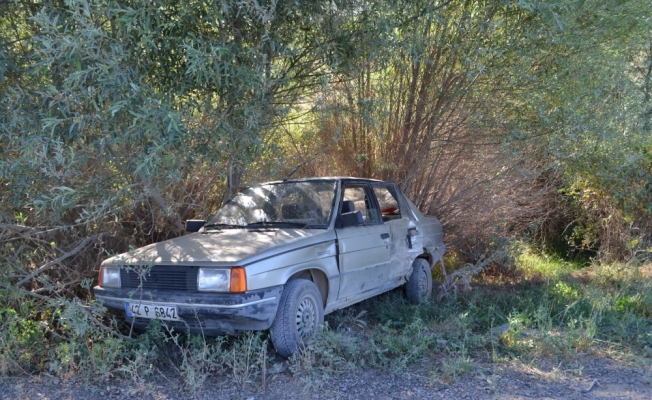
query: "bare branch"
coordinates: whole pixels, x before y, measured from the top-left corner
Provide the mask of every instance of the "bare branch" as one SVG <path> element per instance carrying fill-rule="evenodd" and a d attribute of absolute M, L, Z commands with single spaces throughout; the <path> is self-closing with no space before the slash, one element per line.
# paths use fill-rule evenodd
<path fill-rule="evenodd" d="M 61 228 L 55 228 L 44 231 L 40 231 L 34 228 L 26 226 L 12 224 L 0 223 L 0 229 L 13 231 L 17 233 L 24 234 L 26 233 L 32 235 L 36 236 L 43 239 L 52 237 L 61 231 Z"/>
<path fill-rule="evenodd" d="M 14 285 L 17 288 L 29 281 L 33 278 L 42 273 L 48 270 L 54 266 L 58 264 L 64 260 L 69 258 L 77 254 L 83 250 L 88 244 L 93 242 L 97 240 L 106 235 L 106 233 L 101 233 L 86 238 L 80 243 L 72 250 L 55 259 L 48 262 L 37 269 L 24 278 Z"/>

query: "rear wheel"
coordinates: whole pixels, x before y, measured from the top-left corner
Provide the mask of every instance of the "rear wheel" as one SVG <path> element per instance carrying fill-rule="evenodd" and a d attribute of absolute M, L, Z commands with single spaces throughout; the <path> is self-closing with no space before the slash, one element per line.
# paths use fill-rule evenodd
<path fill-rule="evenodd" d="M 430 298 L 432 294 L 432 290 L 433 282 L 429 263 L 425 259 L 417 258 L 413 263 L 413 270 L 406 285 L 406 294 L 409 302 L 416 304 Z"/>
<path fill-rule="evenodd" d="M 282 294 L 277 314 L 270 328 L 271 338 L 278 354 L 287 358 L 291 356 L 305 344 L 314 338 L 324 317 L 323 304 L 319 291 L 313 282 L 303 279 L 296 279 L 287 282 Z"/>

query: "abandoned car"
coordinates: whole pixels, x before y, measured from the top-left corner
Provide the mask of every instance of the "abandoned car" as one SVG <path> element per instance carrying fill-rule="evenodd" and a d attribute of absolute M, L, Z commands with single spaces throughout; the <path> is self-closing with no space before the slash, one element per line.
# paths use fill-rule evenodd
<path fill-rule="evenodd" d="M 194 233 L 137 249 L 105 260 L 100 267 L 99 285 L 94 288 L 95 297 L 108 308 L 124 312 L 126 320 L 142 330 L 154 319 L 164 320 L 167 327 L 179 331 L 201 332 L 206 335 L 236 334 L 244 331 L 269 329 L 278 354 L 288 358 L 306 341 L 313 337 L 326 314 L 403 285 L 409 301 L 415 303 L 430 296 L 432 291 L 431 268 L 445 253 L 441 223 L 434 217 L 424 216 L 401 192 L 395 184 L 376 180 L 338 177 L 277 181 L 253 186 L 240 191 L 209 220 L 191 220 L 186 222 L 186 230 Z"/>

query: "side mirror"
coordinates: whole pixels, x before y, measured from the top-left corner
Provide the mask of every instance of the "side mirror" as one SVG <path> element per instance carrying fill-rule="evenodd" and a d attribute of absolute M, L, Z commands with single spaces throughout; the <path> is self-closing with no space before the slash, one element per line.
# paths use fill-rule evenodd
<path fill-rule="evenodd" d="M 351 211 L 353 212 L 342 213 L 338 218 L 337 224 L 339 228 L 344 228 L 363 225 L 363 221 L 361 211 Z"/>
<path fill-rule="evenodd" d="M 200 228 L 201 228 L 205 225 L 206 221 L 204 220 L 187 220 L 185 224 L 185 230 L 188 232 L 198 232 Z"/>

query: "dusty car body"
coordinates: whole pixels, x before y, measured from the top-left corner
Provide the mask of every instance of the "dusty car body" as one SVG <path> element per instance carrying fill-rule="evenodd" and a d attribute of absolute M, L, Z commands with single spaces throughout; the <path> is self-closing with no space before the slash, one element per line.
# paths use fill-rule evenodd
<path fill-rule="evenodd" d="M 101 264 L 99 283 L 94 289 L 95 297 L 107 307 L 124 312 L 128 322 L 142 328 L 154 319 L 161 319 L 172 329 L 215 335 L 270 329 L 273 342 L 279 354 L 288 357 L 305 341 L 312 337 L 326 314 L 405 284 L 409 301 L 417 302 L 431 295 L 432 287 L 430 268 L 443 257 L 445 250 L 441 225 L 435 217 L 424 216 L 400 191 L 394 183 L 365 179 L 335 177 L 270 182 L 244 189 L 208 221 L 187 221 L 187 230 L 194 233 L 148 246 L 107 259 Z"/>

